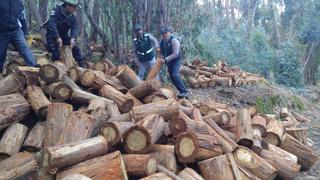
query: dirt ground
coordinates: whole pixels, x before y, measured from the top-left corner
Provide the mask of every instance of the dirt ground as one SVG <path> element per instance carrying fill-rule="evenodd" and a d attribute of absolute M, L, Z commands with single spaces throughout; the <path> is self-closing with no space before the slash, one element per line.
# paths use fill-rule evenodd
<path fill-rule="evenodd" d="M 210 101 L 212 100 L 229 104 L 239 108 L 244 107 L 250 105 L 255 105 L 257 98 L 264 99 L 273 96 L 278 97 L 286 102 L 289 109 L 292 105 L 292 97 L 299 97 L 299 98 L 303 105 L 303 110 L 298 111 L 311 121 L 306 123 L 298 125 L 304 127 L 308 127 L 308 137 L 314 142 L 313 147 L 320 155 L 320 91 L 318 91 L 319 88 L 313 88 L 309 89 L 297 90 L 288 89 L 284 87 L 280 87 L 271 85 L 248 85 L 250 86 L 225 88 L 218 87 L 214 88 L 200 89 L 190 90 L 190 98 L 193 102 L 194 100 L 203 101 Z M 320 160 L 317 164 L 307 171 L 302 171 L 297 178 L 299 180 L 320 180 Z M 276 110 L 281 107 L 274 107 L 275 112 Z"/>

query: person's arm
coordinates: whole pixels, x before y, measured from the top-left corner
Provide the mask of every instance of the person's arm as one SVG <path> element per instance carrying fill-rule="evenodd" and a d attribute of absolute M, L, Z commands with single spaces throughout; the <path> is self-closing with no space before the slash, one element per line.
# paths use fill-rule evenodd
<path fill-rule="evenodd" d="M 134 42 L 132 42 L 132 48 L 134 56 L 134 61 L 136 64 L 140 64 L 139 63 L 138 57 L 137 48 Z"/>
<path fill-rule="evenodd" d="M 58 11 L 56 7 L 55 9 L 51 11 L 51 14 L 49 20 L 47 24 L 47 30 L 50 32 L 54 39 L 56 39 L 60 37 L 58 32 L 57 25 L 58 24 L 57 21 L 57 12 L 58 14 L 57 10 Z"/>
<path fill-rule="evenodd" d="M 149 33 L 149 37 L 152 43 L 157 50 L 159 47 L 159 43 L 157 39 L 150 34 Z"/>
<path fill-rule="evenodd" d="M 18 16 L 19 21 L 21 24 L 21 29 L 24 33 L 25 36 L 29 35 L 28 34 L 28 30 L 27 26 L 26 17 L 24 9 L 22 9 L 22 11 L 20 13 L 19 18 Z"/>
<path fill-rule="evenodd" d="M 79 31 L 78 24 L 75 16 L 73 16 L 73 20 L 71 26 L 71 38 L 76 39 L 78 35 Z"/>
<path fill-rule="evenodd" d="M 172 41 L 172 47 L 173 51 L 172 54 L 166 57 L 165 58 L 165 62 L 168 63 L 178 57 L 178 56 L 180 52 L 180 43 L 175 37 Z"/>

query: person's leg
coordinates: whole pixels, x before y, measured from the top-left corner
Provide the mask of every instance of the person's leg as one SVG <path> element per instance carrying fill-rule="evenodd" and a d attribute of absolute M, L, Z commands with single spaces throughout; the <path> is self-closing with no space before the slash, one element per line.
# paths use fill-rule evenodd
<path fill-rule="evenodd" d="M 48 53 L 49 51 L 52 55 L 52 56 L 51 60 L 54 61 L 61 60 L 60 56 L 59 49 L 58 45 L 52 37 L 48 36 L 47 39 L 47 45 Z"/>
<path fill-rule="evenodd" d="M 147 70 L 147 66 L 148 66 L 146 62 L 139 62 L 141 61 L 138 62 L 139 64 L 138 77 L 142 80 L 146 79 L 145 78 L 146 70 Z"/>
<path fill-rule="evenodd" d="M 73 47 L 72 51 L 74 59 L 77 61 L 79 66 L 81 67 L 85 67 L 84 60 L 83 56 L 82 55 L 78 46 L 74 46 L 76 47 Z"/>
<path fill-rule="evenodd" d="M 7 51 L 9 43 L 9 37 L 6 35 L 0 35 L 0 74 L 1 74 L 3 70 L 3 66 L 5 62 L 6 58 Z"/>
<path fill-rule="evenodd" d="M 172 83 L 175 85 L 178 90 L 180 94 L 180 96 L 184 96 L 183 97 L 187 96 L 187 92 L 188 92 L 186 87 L 180 76 L 180 72 L 181 60 L 176 60 L 175 62 L 171 62 L 168 67 L 168 69 Z"/>
<path fill-rule="evenodd" d="M 28 66 L 35 66 L 36 64 L 36 60 L 31 50 L 28 46 L 22 30 L 17 30 L 19 31 L 14 32 L 11 37 L 10 40 L 11 43 L 19 52 Z"/>

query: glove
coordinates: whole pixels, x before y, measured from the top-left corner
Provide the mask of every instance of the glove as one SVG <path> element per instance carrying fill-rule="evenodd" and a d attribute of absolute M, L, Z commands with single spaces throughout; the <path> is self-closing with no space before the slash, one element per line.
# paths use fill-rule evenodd
<path fill-rule="evenodd" d="M 59 48 L 60 48 L 64 45 L 63 44 L 62 40 L 59 36 L 56 40 L 57 43 Z"/>
<path fill-rule="evenodd" d="M 70 43 L 71 48 L 74 48 L 76 44 L 75 39 L 73 38 L 71 38 Z"/>

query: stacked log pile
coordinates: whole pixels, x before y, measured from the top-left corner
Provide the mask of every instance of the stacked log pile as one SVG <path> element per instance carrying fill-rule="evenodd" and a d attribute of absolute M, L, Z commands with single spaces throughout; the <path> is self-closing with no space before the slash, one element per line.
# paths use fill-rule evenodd
<path fill-rule="evenodd" d="M 181 74 L 183 74 L 188 83 L 190 87 L 195 89 L 198 88 L 205 88 L 218 86 L 227 87 L 237 86 L 249 84 L 254 84 L 258 82 L 263 80 L 263 77 L 257 74 L 253 74 L 248 72 L 243 71 L 237 66 L 232 67 L 228 66 L 225 62 L 220 61 L 212 66 L 208 66 L 208 64 L 198 59 L 196 59 L 190 63 L 186 63 L 185 65 L 181 67 Z"/>
<path fill-rule="evenodd" d="M 107 180 L 121 179 L 172 180 L 251 179 L 272 179 L 279 177 L 294 179 L 301 170 L 307 170 L 318 161 L 319 156 L 312 148 L 306 136 L 306 129 L 296 127 L 300 121 L 307 121 L 304 117 L 285 108 L 277 115 L 259 114 L 254 107 L 239 109 L 217 102 L 192 102 L 186 99 L 177 99 L 174 90 L 163 86 L 155 79 L 141 81 L 134 72 L 126 65 L 115 66 L 108 60 L 91 65 L 86 68 L 73 67 L 69 68 L 62 61 L 44 65 L 40 68 L 19 67 L 0 81 L 4 86 L 0 86 L 0 118 L 0 179 L 78 179 Z M 27 73 L 39 77 L 32 85 L 25 82 Z"/>

